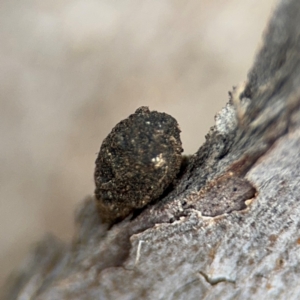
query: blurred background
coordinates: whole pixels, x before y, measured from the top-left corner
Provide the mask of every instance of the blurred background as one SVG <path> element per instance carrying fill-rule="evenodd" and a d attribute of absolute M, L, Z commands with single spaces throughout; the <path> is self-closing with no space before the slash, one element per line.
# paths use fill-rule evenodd
<path fill-rule="evenodd" d="M 94 187 L 93 178 L 94 162 L 102 141 L 116 124 L 144 104 L 154 110 L 171 114 L 180 123 L 184 152 L 191 155 L 200 147 L 210 126 L 214 125 L 214 115 L 228 102 L 228 90 L 244 80 L 262 41 L 262 34 L 276 0 L 228 0 L 176 1 L 130 0 L 24 0 L 1 1 L 0 20 L 0 135 L 0 286 L 8 274 L 19 265 L 33 243 L 49 232 L 68 242 L 72 238 L 74 209 L 85 196 L 93 193 Z"/>

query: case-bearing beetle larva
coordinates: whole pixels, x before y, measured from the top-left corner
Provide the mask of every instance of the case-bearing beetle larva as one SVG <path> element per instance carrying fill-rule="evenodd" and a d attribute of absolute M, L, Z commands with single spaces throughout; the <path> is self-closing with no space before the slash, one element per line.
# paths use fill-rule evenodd
<path fill-rule="evenodd" d="M 135 209 L 143 207 L 152 201 L 158 199 L 175 178 L 179 171 L 182 159 L 181 154 L 183 150 L 180 138 L 180 130 L 177 121 L 171 116 L 165 113 L 160 113 L 156 111 L 151 111 L 146 107 L 140 107 L 135 112 L 126 119 L 118 123 L 104 140 L 102 144 L 96 161 L 96 165 L 94 177 L 96 186 L 95 195 L 100 214 L 103 221 L 111 223 L 120 220 L 128 215 Z"/>

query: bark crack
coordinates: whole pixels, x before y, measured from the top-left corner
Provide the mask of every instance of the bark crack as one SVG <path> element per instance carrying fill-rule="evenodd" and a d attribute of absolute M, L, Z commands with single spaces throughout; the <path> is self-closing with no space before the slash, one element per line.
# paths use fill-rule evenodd
<path fill-rule="evenodd" d="M 233 284 L 236 284 L 236 281 L 234 280 L 229 279 L 225 277 L 221 277 L 211 278 L 205 273 L 202 271 L 197 272 L 204 278 L 206 282 L 213 286 L 218 284 L 222 282 Z"/>

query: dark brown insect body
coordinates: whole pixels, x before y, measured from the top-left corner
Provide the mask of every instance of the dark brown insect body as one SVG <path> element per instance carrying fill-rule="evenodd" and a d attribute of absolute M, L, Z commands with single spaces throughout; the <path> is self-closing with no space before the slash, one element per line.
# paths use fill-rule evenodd
<path fill-rule="evenodd" d="M 182 149 L 180 137 L 180 130 L 176 120 L 168 114 L 151 111 L 146 107 L 140 107 L 136 112 L 116 125 L 111 132 L 102 143 L 96 162 L 95 175 L 95 183 L 96 185 L 95 194 L 100 213 L 103 221 L 110 223 L 125 217 L 136 208 L 141 208 L 152 201 L 159 198 L 165 190 L 172 182 L 180 170 Z"/>

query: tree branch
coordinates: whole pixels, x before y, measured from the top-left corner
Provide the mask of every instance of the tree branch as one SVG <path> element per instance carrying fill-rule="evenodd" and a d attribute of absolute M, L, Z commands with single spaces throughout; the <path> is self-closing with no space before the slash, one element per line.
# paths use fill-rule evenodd
<path fill-rule="evenodd" d="M 216 117 L 216 125 L 210 129 L 203 146 L 191 157 L 184 173 L 173 190 L 161 200 L 148 206 L 137 215 L 128 218 L 110 228 L 102 223 L 96 209 L 93 197 L 87 198 L 78 210 L 76 216 L 77 231 L 71 245 L 64 245 L 53 237 L 48 237 L 38 245 L 23 267 L 10 281 L 6 299 L 181 299 L 249 299 L 266 297 L 270 299 L 300 299 L 298 280 L 300 273 L 300 207 L 299 203 L 300 191 L 300 129 L 300 28 L 298 23 L 300 19 L 300 3 L 296 0 L 281 1 L 274 14 L 266 32 L 263 45 L 248 76 L 248 81 L 235 88 L 230 94 L 230 101 Z"/>

